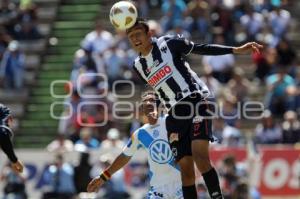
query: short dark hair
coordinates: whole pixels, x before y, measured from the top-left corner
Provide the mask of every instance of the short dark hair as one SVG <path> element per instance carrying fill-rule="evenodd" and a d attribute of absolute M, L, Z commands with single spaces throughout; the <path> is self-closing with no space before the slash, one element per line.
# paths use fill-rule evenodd
<path fill-rule="evenodd" d="M 159 96 L 154 92 L 156 91 L 151 90 L 145 91 L 142 95 L 142 100 L 143 102 L 148 95 L 152 95 L 156 97 L 155 98 L 157 106 L 161 105 L 160 104 L 160 101 Z"/>
<path fill-rule="evenodd" d="M 146 32 L 147 33 L 148 33 L 150 28 L 145 19 L 141 18 L 137 18 L 137 19 L 134 25 L 131 27 L 127 29 L 126 30 L 126 34 L 127 34 L 134 28 L 138 26 L 142 26 Z"/>

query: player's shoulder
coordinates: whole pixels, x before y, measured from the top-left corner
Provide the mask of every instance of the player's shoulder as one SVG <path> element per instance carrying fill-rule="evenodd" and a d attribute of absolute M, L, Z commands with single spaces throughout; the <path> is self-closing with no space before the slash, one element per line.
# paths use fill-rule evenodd
<path fill-rule="evenodd" d="M 169 42 L 175 40 L 181 39 L 184 38 L 183 35 L 177 34 L 168 34 L 164 35 L 158 38 L 158 42 L 160 41 L 164 41 Z"/>
<path fill-rule="evenodd" d="M 146 131 L 150 128 L 150 125 L 148 124 L 144 124 L 144 125 L 140 127 L 136 130 L 135 130 L 133 134 L 135 134 L 137 137 L 141 132 Z"/>

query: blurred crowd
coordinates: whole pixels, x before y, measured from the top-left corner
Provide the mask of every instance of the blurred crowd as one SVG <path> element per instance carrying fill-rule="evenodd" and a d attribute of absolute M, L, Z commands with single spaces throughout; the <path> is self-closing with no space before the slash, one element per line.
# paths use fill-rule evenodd
<path fill-rule="evenodd" d="M 11 0 L 1 0 L 0 5 L 0 86 L 8 90 L 15 90 L 20 91 L 24 86 L 24 78 L 25 61 L 26 57 L 21 47 L 23 43 L 29 42 L 33 42 L 43 37 L 39 31 L 37 25 L 37 19 L 38 21 L 37 12 L 37 6 L 30 0 L 21 0 L 17 3 Z"/>

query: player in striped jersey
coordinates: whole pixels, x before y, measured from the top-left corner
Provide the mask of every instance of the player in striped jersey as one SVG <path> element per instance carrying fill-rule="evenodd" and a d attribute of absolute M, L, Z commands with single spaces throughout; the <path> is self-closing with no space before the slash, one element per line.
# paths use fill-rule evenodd
<path fill-rule="evenodd" d="M 211 133 L 212 124 L 210 117 L 210 107 L 206 100 L 210 93 L 207 87 L 191 69 L 188 63 L 185 59 L 185 56 L 191 53 L 206 55 L 241 54 L 246 54 L 254 51 L 258 53 L 262 46 L 254 42 L 250 42 L 238 47 L 233 47 L 210 44 L 197 44 L 179 36 L 166 35 L 159 38 L 152 38 L 149 32 L 149 28 L 146 22 L 142 19 L 138 19 L 135 25 L 126 31 L 129 41 L 133 49 L 140 54 L 135 61 L 133 68 L 144 81 L 154 89 L 169 110 L 169 115 L 166 121 L 170 146 L 175 157 L 181 168 L 181 174 L 184 198 L 189 199 L 196 199 L 197 195 L 195 185 L 195 178 L 193 162 L 195 162 L 199 171 L 201 172 L 208 189 L 211 198 L 216 199 L 223 198 L 220 187 L 217 173 L 210 163 L 209 154 L 209 141 L 213 140 Z"/>
<path fill-rule="evenodd" d="M 118 170 L 126 165 L 130 160 L 138 149 L 142 147 L 147 151 L 149 168 L 150 168 L 150 183 L 151 187 L 147 195 L 147 199 L 183 199 L 182 190 L 182 186 L 179 168 L 175 164 L 174 158 L 172 152 L 168 143 L 168 139 L 166 127 L 166 116 L 160 116 L 157 110 L 158 103 L 157 102 L 158 99 L 155 93 L 153 92 L 146 92 L 142 99 L 143 104 L 142 106 L 144 115 L 147 117 L 148 123 L 144 125 L 133 133 L 128 143 L 124 148 L 123 151 L 101 175 L 92 180 L 88 187 L 88 191 L 95 191 Z"/>

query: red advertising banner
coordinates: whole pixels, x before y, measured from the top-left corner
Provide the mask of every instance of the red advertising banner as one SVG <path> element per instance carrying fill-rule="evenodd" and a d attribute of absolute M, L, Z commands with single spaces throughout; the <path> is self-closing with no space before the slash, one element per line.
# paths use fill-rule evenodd
<path fill-rule="evenodd" d="M 295 149 L 291 147 L 286 146 L 282 146 L 278 147 L 277 146 L 269 147 L 263 146 L 259 147 L 259 154 L 253 158 L 257 160 L 253 164 L 253 160 L 249 161 L 248 153 L 245 148 L 213 148 L 210 153 L 212 161 L 214 165 L 219 165 L 220 162 L 225 156 L 230 154 L 235 156 L 237 162 L 244 162 L 248 160 L 248 165 L 252 161 L 252 164 L 249 168 L 249 172 L 251 176 L 255 178 L 254 181 L 258 188 L 262 196 L 298 196 L 300 199 L 300 149 Z"/>
<path fill-rule="evenodd" d="M 300 198 L 300 149 L 296 150 L 297 149 L 287 147 L 273 148 L 260 148 L 260 151 L 262 163 L 261 165 L 260 184 L 259 188 L 262 195 L 271 196 L 281 195 L 288 196 L 292 196 L 298 195 Z"/>

